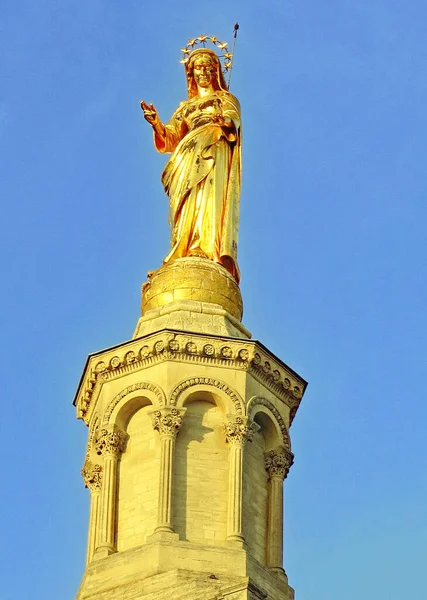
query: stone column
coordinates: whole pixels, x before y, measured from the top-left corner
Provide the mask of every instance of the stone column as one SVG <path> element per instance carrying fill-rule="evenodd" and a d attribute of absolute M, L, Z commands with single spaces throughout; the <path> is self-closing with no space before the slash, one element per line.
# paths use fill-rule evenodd
<path fill-rule="evenodd" d="M 161 443 L 160 470 L 159 479 L 159 494 L 157 524 L 155 532 L 165 532 L 174 533 L 172 522 L 172 493 L 175 443 L 177 435 L 182 424 L 185 409 L 167 408 L 152 413 L 153 427 L 159 432 Z"/>
<path fill-rule="evenodd" d="M 102 558 L 116 552 L 115 527 L 117 503 L 117 470 L 119 457 L 123 451 L 126 437 L 125 433 L 115 427 L 112 429 L 101 429 L 99 436 L 96 442 L 96 453 L 103 456 L 103 483 L 100 496 L 100 512 L 98 533 L 94 558 Z"/>
<path fill-rule="evenodd" d="M 293 462 L 293 454 L 289 451 L 283 448 L 278 448 L 265 454 L 265 466 L 269 476 L 268 511 L 267 540 L 267 566 L 272 569 L 284 573 L 283 564 L 283 482 L 286 477 Z"/>
<path fill-rule="evenodd" d="M 86 488 L 89 488 L 90 492 L 90 507 L 89 528 L 87 552 L 86 564 L 88 564 L 92 559 L 95 550 L 99 524 L 99 500 L 102 481 L 102 469 L 101 465 L 92 463 L 88 460 L 86 460 L 81 472 L 83 477 Z"/>
<path fill-rule="evenodd" d="M 229 463 L 228 513 L 227 520 L 227 540 L 244 542 L 242 527 L 242 497 L 243 475 L 243 449 L 246 441 L 251 441 L 256 428 L 255 424 L 248 425 L 248 419 L 240 416 L 224 424 L 226 439 L 230 446 Z"/>

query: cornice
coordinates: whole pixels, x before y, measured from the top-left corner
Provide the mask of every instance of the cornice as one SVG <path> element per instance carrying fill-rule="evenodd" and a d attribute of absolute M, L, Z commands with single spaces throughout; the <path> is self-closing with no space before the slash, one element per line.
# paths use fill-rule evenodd
<path fill-rule="evenodd" d="M 290 407 L 292 422 L 306 388 L 307 384 L 304 380 L 260 343 L 255 340 L 248 340 L 168 329 L 163 330 L 104 350 L 89 356 L 73 403 L 77 408 L 78 417 L 89 423 L 94 405 L 104 383 L 122 377 L 131 372 L 143 370 L 156 364 L 168 361 L 185 362 L 218 366 L 223 368 L 246 371 Z"/>

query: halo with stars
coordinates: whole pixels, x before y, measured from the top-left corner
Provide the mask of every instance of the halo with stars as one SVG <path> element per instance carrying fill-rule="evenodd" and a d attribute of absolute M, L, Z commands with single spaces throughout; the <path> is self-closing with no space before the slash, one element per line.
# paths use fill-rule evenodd
<path fill-rule="evenodd" d="M 180 62 L 185 65 L 188 62 L 190 53 L 198 46 L 206 47 L 206 43 L 211 43 L 223 53 L 217 56 L 224 61 L 223 70 L 224 75 L 232 69 L 232 59 L 233 55 L 228 51 L 228 43 L 220 41 L 216 36 L 212 36 L 200 35 L 201 36 L 189 40 L 186 45 L 181 51 L 183 56 Z"/>

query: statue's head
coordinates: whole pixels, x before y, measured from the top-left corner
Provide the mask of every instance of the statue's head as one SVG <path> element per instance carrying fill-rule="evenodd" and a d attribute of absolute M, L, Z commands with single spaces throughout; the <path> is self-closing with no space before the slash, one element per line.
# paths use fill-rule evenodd
<path fill-rule="evenodd" d="M 206 88 L 209 84 L 216 90 L 228 90 L 222 71 L 220 60 L 215 52 L 206 48 L 199 48 L 191 53 L 188 60 L 185 65 L 186 71 L 189 98 L 197 96 L 198 86 Z"/>

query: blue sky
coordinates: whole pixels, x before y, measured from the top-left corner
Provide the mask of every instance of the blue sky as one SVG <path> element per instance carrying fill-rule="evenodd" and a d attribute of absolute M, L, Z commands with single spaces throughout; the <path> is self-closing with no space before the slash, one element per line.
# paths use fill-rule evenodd
<path fill-rule="evenodd" d="M 188 38 L 204 33 L 231 41 L 234 21 L 241 23 L 231 89 L 243 104 L 244 162 L 239 252 L 246 327 L 310 383 L 291 432 L 296 460 L 286 483 L 285 567 L 298 600 L 423 599 L 427 530 L 425 358 L 426 354 L 426 178 L 427 84 L 426 3 L 419 0 L 328 0 L 194 3 L 48 0 L 4 2 L 0 24 L 0 207 L 3 227 L 1 244 L 2 438 L 2 600 L 74 598 L 84 569 L 88 500 L 79 472 L 84 458 L 86 427 L 76 420 L 72 400 L 87 353 L 130 339 L 139 314 L 140 286 L 148 270 L 157 268 L 168 249 L 167 203 L 159 179 L 166 158 L 156 154 L 139 106 L 140 98 L 154 103 L 165 120 L 186 95 L 180 50 Z"/>

